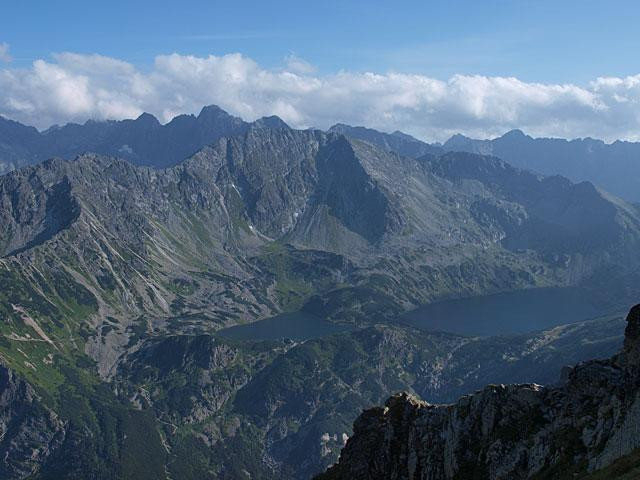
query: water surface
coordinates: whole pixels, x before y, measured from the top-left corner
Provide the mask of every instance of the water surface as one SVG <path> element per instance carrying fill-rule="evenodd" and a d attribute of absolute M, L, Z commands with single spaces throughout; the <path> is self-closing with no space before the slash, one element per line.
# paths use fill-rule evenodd
<path fill-rule="evenodd" d="M 400 320 L 415 327 L 427 330 L 443 331 L 460 334 L 486 336 L 524 333 L 553 327 L 559 325 L 573 323 L 595 317 L 605 313 L 591 304 L 588 292 L 581 288 L 539 288 L 443 301 L 423 306 L 402 316 Z"/>
<path fill-rule="evenodd" d="M 299 341 L 324 337 L 336 333 L 354 330 L 353 326 L 336 324 L 312 315 L 300 312 L 282 314 L 249 324 L 230 327 L 219 331 L 219 335 L 238 340 L 278 340 L 286 338 Z"/>

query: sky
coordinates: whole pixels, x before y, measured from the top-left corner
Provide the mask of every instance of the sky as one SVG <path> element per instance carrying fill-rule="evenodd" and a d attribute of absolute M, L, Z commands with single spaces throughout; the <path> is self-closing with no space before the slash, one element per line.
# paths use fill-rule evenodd
<path fill-rule="evenodd" d="M 296 128 L 327 127 L 336 122 L 364 125 L 386 131 L 401 130 L 429 141 L 440 141 L 457 132 L 481 138 L 494 137 L 516 127 L 533 135 L 640 140 L 640 28 L 640 1 L 521 1 L 517 0 L 449 1 L 270 1 L 96 2 L 27 0 L 4 3 L 0 17 L 0 115 L 43 129 L 51 125 L 95 119 L 131 118 L 147 110 L 164 122 L 181 113 L 197 113 L 203 105 L 214 103 L 248 120 L 275 113 Z"/>

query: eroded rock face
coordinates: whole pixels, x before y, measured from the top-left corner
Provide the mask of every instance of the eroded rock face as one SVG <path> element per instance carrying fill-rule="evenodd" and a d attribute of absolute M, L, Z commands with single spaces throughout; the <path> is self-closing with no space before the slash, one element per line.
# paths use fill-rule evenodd
<path fill-rule="evenodd" d="M 62 444 L 65 434 L 64 424 L 53 412 L 41 405 L 32 387 L 13 372 L 0 364 L 0 478 L 7 479 L 16 479 L 29 478 L 40 469 L 56 448 Z"/>
<path fill-rule="evenodd" d="M 354 434 L 343 449 L 339 462 L 318 479 L 429 479 L 484 478 L 499 479 L 568 478 L 573 474 L 597 470 L 640 447 L 640 305 L 632 308 L 628 316 L 624 351 L 608 360 L 584 362 L 570 370 L 563 385 L 553 388 L 546 388 L 535 384 L 519 385 L 492 385 L 451 405 L 432 405 L 405 393 L 392 396 L 384 406 L 365 411 L 354 423 Z"/>

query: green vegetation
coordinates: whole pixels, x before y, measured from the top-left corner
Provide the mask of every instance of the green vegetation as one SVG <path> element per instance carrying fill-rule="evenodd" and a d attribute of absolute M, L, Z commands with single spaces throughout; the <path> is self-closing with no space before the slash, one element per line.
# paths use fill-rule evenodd
<path fill-rule="evenodd" d="M 258 266 L 271 276 L 275 284 L 275 291 L 282 311 L 289 312 L 300 310 L 313 293 L 326 291 L 336 284 L 335 278 L 338 271 L 342 268 L 345 261 L 341 256 L 313 250 L 299 250 L 289 245 L 276 242 L 272 242 L 263 248 L 263 254 L 256 259 Z"/>
<path fill-rule="evenodd" d="M 85 478 L 155 479 L 164 478 L 163 462 L 158 462 L 164 454 L 153 415 L 149 412 L 134 410 L 129 403 L 116 397 L 109 386 L 99 380 L 94 361 L 85 356 L 83 338 L 90 334 L 85 328 L 89 316 L 97 311 L 96 299 L 83 287 L 65 275 L 55 274 L 48 278 L 37 276 L 38 283 L 27 282 L 15 271 L 0 270 L 0 304 L 3 320 L 0 324 L 0 357 L 5 364 L 27 380 L 36 390 L 45 406 L 54 410 L 65 423 L 67 431 L 65 441 L 38 478 L 44 480 L 75 477 L 79 473 Z"/>

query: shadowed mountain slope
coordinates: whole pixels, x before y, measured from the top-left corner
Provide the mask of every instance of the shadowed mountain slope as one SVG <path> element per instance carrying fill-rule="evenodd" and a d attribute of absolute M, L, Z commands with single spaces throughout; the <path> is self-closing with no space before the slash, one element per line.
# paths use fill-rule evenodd
<path fill-rule="evenodd" d="M 601 141 L 589 138 L 570 140 L 551 138 L 533 138 L 518 130 L 513 130 L 494 140 L 475 140 L 457 134 L 442 145 L 445 151 L 465 151 L 479 154 L 496 156 L 518 167 L 527 169 L 547 175 L 562 175 L 574 181 L 589 181 L 616 195 L 631 201 L 640 202 L 640 194 L 637 186 L 640 181 L 640 143 L 619 141 L 608 144 Z"/>

